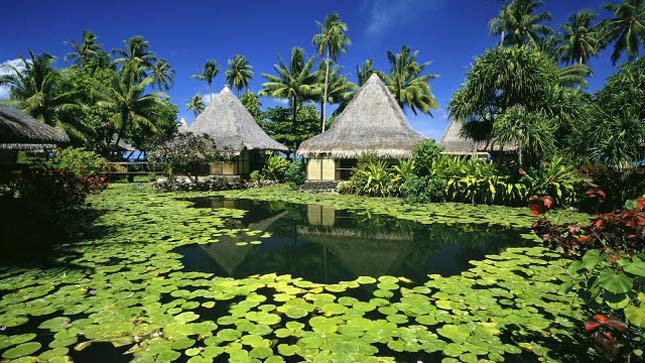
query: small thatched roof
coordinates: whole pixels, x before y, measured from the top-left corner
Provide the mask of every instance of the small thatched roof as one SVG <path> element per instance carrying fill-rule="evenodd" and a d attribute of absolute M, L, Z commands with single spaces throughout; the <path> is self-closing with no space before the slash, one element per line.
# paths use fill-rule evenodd
<path fill-rule="evenodd" d="M 357 93 L 353 99 L 335 121 L 329 130 L 302 143 L 297 152 L 298 155 L 305 157 L 329 156 L 335 158 L 357 158 L 363 153 L 367 151 L 375 153 L 378 157 L 391 158 L 407 158 L 411 156 L 411 151 L 417 143 L 426 140 L 424 136 L 411 129 L 408 121 L 401 108 L 375 72 Z"/>
<path fill-rule="evenodd" d="M 458 120 L 452 120 L 438 143 L 444 147 L 444 154 L 451 155 L 466 155 L 487 156 L 489 151 L 500 151 L 501 149 L 500 145 L 496 143 L 477 142 L 463 136 L 463 123 Z M 510 151 L 517 149 L 517 145 L 505 145 L 503 150 Z"/>
<path fill-rule="evenodd" d="M 119 138 L 118 145 L 116 142 L 118 138 L 118 134 L 114 133 L 108 146 L 111 150 L 121 152 L 125 151 L 127 152 L 136 150 L 133 146 L 127 143 L 122 139 Z"/>
<path fill-rule="evenodd" d="M 182 117 L 178 123 L 177 130 L 180 133 L 184 133 L 189 131 L 189 127 L 186 122 L 184 118 Z"/>
<path fill-rule="evenodd" d="M 194 135 L 207 134 L 215 143 L 217 150 L 238 155 L 244 149 L 250 150 L 255 149 L 289 151 L 286 146 L 270 138 L 260 127 L 248 111 L 226 85 L 221 92 L 213 97 L 212 101 L 209 105 L 195 120 L 189 129 Z"/>
<path fill-rule="evenodd" d="M 37 120 L 16 109 L 0 104 L 0 149 L 11 150 L 30 150 L 55 148 L 57 144 L 62 144 L 69 143 L 69 138 L 64 132 Z"/>

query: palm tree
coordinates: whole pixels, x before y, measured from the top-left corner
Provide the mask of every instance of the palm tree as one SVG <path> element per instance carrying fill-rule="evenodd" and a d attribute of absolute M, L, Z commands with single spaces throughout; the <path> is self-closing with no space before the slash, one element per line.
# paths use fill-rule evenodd
<path fill-rule="evenodd" d="M 361 87 L 369 78 L 376 70 L 373 67 L 373 59 L 369 59 L 364 62 L 362 66 L 358 65 L 356 66 L 356 70 L 358 82 L 358 86 Z"/>
<path fill-rule="evenodd" d="M 292 133 L 295 134 L 297 126 L 297 112 L 300 106 L 304 101 L 312 99 L 316 94 L 316 86 L 317 80 L 316 73 L 311 71 L 314 59 L 313 55 L 305 61 L 305 56 L 302 48 L 296 47 L 292 48 L 289 66 L 285 63 L 282 57 L 278 55 L 279 64 L 273 65 L 277 75 L 273 75 L 264 73 L 261 75 L 268 81 L 262 84 L 262 88 L 259 94 L 263 96 L 268 96 L 281 99 L 288 99 L 292 110 Z M 293 151 L 297 149 L 299 143 L 295 142 Z"/>
<path fill-rule="evenodd" d="M 0 68 L 6 71 L 0 77 L 0 85 L 9 88 L 10 98 L 17 101 L 22 111 L 50 125 L 65 130 L 69 135 L 82 140 L 85 136 L 78 130 L 85 127 L 84 123 L 72 117 L 65 117 L 66 112 L 81 108 L 80 96 L 77 90 L 67 90 L 63 85 L 63 79 L 60 73 L 52 67 L 56 57 L 46 53 L 36 55 L 30 50 L 28 59 L 20 57 L 20 67 L 9 64 L 3 64 Z"/>
<path fill-rule="evenodd" d="M 245 57 L 241 55 L 235 55 L 233 59 L 227 61 L 230 68 L 225 72 L 226 80 L 231 86 L 237 90 L 238 98 L 241 90 L 248 87 L 249 81 L 253 78 L 254 73 L 251 69 L 253 68 Z"/>
<path fill-rule="evenodd" d="M 131 71 L 141 80 L 148 76 L 148 71 L 152 70 L 157 59 L 155 53 L 148 50 L 149 42 L 144 40 L 142 36 L 137 35 L 123 41 L 123 49 L 113 49 L 112 53 L 118 57 L 113 60 L 114 65 L 122 64 L 122 67 L 128 68 Z"/>
<path fill-rule="evenodd" d="M 634 61 L 638 59 L 639 55 L 639 49 L 645 41 L 645 0 L 624 0 L 623 4 L 606 3 L 602 5 L 603 9 L 613 12 L 613 17 L 603 22 L 602 27 L 604 34 L 603 43 L 615 42 L 614 46 L 614 50 L 611 57 L 612 62 L 614 66 L 622 54 L 625 53 L 630 61 Z"/>
<path fill-rule="evenodd" d="M 438 102 L 430 90 L 429 80 L 439 77 L 434 74 L 421 74 L 424 70 L 431 62 L 427 62 L 420 64 L 416 61 L 418 50 L 411 53 L 411 49 L 407 45 L 403 45 L 400 52 L 396 54 L 388 50 L 387 57 L 390 64 L 390 75 L 383 75 L 385 83 L 401 108 L 408 106 L 416 116 L 417 108 L 422 112 L 431 115 L 430 109 L 438 109 Z"/>
<path fill-rule="evenodd" d="M 561 43 L 557 49 L 557 54 L 559 55 L 560 61 L 566 64 L 571 64 L 576 62 L 580 64 L 587 64 L 589 57 L 597 55 L 600 34 L 590 25 L 598 15 L 589 10 L 584 10 L 569 17 L 569 22 L 561 25 L 562 32 Z"/>
<path fill-rule="evenodd" d="M 323 103 L 321 119 L 321 123 L 322 131 L 325 132 L 326 106 L 328 89 L 329 65 L 330 58 L 335 64 L 338 57 L 341 52 L 346 52 L 346 45 L 351 45 L 351 41 L 345 34 L 348 28 L 346 24 L 340 21 L 340 16 L 336 13 L 331 13 L 324 19 L 324 24 L 316 22 L 320 29 L 320 33 L 315 35 L 311 41 L 316 48 L 319 59 L 325 54 L 325 75 L 323 91 Z"/>
<path fill-rule="evenodd" d="M 551 28 L 543 24 L 538 23 L 545 21 L 550 21 L 552 17 L 550 13 L 542 13 L 534 14 L 537 8 L 543 5 L 543 2 L 538 0 L 513 0 L 510 5 L 503 7 L 498 17 L 492 19 L 489 23 L 490 33 L 494 35 L 505 35 L 501 40 L 500 45 L 507 46 L 526 44 L 530 46 L 535 47 L 539 38 L 554 32 Z"/>
<path fill-rule="evenodd" d="M 73 40 L 65 43 L 71 47 L 73 51 L 65 55 L 64 61 L 72 60 L 72 64 L 78 67 L 86 67 L 95 62 L 99 63 L 102 58 L 106 60 L 105 64 L 99 64 L 97 65 L 107 66 L 107 55 L 103 50 L 101 44 L 97 43 L 97 37 L 92 31 L 83 31 L 82 35 L 82 39 L 80 44 Z"/>
<path fill-rule="evenodd" d="M 219 71 L 219 67 L 214 60 L 210 59 L 206 61 L 201 74 L 192 75 L 192 79 L 193 78 L 200 80 L 205 80 L 208 84 L 210 96 L 210 100 L 212 103 L 212 80 L 215 78 Z"/>
<path fill-rule="evenodd" d="M 115 145 L 117 145 L 123 136 L 129 131 L 133 133 L 146 131 L 157 132 L 158 129 L 155 123 L 154 114 L 155 107 L 162 102 L 163 93 L 159 92 L 148 94 L 145 93 L 145 89 L 155 81 L 152 77 L 146 77 L 140 82 L 135 81 L 132 77 L 131 73 L 124 69 L 114 74 L 109 84 L 101 86 L 98 91 L 100 100 L 96 103 L 107 111 L 106 123 L 114 131 L 107 136 L 112 139 L 114 133 L 117 135 Z"/>
<path fill-rule="evenodd" d="M 327 90 L 327 101 L 331 104 L 340 104 L 334 114 L 337 114 L 343 111 L 346 106 L 356 93 L 359 88 L 352 82 L 347 80 L 347 75 L 342 75 L 341 73 L 342 67 L 335 65 L 331 67 L 329 72 Z M 319 89 L 318 92 L 320 97 L 316 100 L 321 103 L 321 109 L 323 105 L 323 93 Z M 324 78 L 324 73 L 319 69 L 319 78 Z M 322 81 L 319 85 L 322 86 Z"/>
<path fill-rule="evenodd" d="M 174 76 L 175 72 L 169 64 L 166 59 L 160 58 L 153 65 L 151 69 L 151 75 L 157 88 L 161 90 L 169 90 L 172 85 L 174 85 Z"/>
<path fill-rule="evenodd" d="M 186 105 L 186 109 L 189 110 L 193 111 L 195 117 L 197 117 L 205 108 L 202 97 L 199 93 L 196 93 Z"/>

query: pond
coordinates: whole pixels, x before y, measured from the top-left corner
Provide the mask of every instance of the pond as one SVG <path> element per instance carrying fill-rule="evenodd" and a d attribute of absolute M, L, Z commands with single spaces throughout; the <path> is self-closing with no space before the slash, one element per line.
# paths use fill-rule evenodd
<path fill-rule="evenodd" d="M 560 256 L 538 246 L 522 226 L 529 225 L 531 217 L 518 209 L 450 204 L 406 205 L 395 199 L 356 198 L 344 196 L 311 196 L 277 189 L 237 191 L 218 197 L 205 193 L 157 193 L 143 186 L 115 185 L 90 200 L 94 211 L 66 221 L 60 243 L 42 249 L 42 255 L 15 239 L 3 242 L 20 257 L 0 254 L 0 361 L 57 363 L 78 362 L 224 362 L 273 363 L 315 360 L 321 362 L 467 362 L 591 361 L 586 344 L 576 329 L 576 322 L 582 320 L 581 306 L 572 293 L 562 292 L 562 284 L 570 279 Z M 34 234 L 14 234 L 37 239 L 45 246 L 51 228 L 36 224 Z M 293 203 L 256 201 L 261 197 L 288 200 Z M 373 213 L 377 208 L 391 213 Z"/>
<path fill-rule="evenodd" d="M 223 208 L 242 210 L 246 212 L 242 218 L 232 218 L 225 223 L 227 228 L 263 232 L 258 234 L 247 235 L 243 232 L 233 237 L 227 236 L 218 237 L 216 243 L 185 245 L 173 250 L 183 256 L 184 271 L 201 271 L 239 278 L 257 274 L 269 273 L 288 274 L 315 282 L 332 283 L 344 280 L 353 280 L 360 276 L 378 277 L 384 275 L 403 276 L 417 282 L 425 282 L 428 274 L 455 275 L 471 267 L 468 261 L 484 259 L 485 255 L 496 253 L 509 246 L 517 246 L 525 243 L 518 230 L 495 225 L 441 224 L 426 225 L 407 220 L 401 220 L 384 215 L 352 212 L 313 204 L 298 204 L 212 197 L 189 200 L 194 207 L 218 209 Z"/>

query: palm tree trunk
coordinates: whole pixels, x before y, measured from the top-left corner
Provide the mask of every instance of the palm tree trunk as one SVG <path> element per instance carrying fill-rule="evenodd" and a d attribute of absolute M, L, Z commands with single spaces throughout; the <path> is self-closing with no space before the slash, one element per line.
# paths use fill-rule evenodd
<path fill-rule="evenodd" d="M 209 91 L 210 101 L 212 104 L 212 94 L 213 96 L 212 87 L 212 82 L 210 82 L 208 83 L 209 87 Z"/>
<path fill-rule="evenodd" d="M 328 80 L 329 66 L 329 47 L 327 47 L 326 67 L 325 78 L 323 97 L 322 121 L 322 132 L 325 132 L 326 114 L 326 108 Z"/>
<path fill-rule="evenodd" d="M 297 126 L 296 128 L 297 116 L 297 99 L 294 95 L 292 103 L 293 103 L 292 118 L 292 135 L 296 136 L 296 132 Z M 295 153 L 298 147 L 297 140 L 294 140 L 294 147 L 293 151 L 294 155 L 293 158 L 295 161 Z"/>

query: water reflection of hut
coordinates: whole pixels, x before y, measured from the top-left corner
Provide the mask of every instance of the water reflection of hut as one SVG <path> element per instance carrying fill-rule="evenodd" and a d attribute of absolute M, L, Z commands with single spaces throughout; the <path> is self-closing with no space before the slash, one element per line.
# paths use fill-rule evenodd
<path fill-rule="evenodd" d="M 325 253 L 329 253 L 335 257 L 350 271 L 357 277 L 363 275 L 376 276 L 393 273 L 398 267 L 411 254 L 415 252 L 413 236 L 409 234 L 391 233 L 368 233 L 357 231 L 353 229 L 332 227 L 327 229 L 313 226 L 298 226 L 297 231 L 299 238 L 305 239 L 322 246 Z"/>
<path fill-rule="evenodd" d="M 234 237 L 224 236 L 218 237 L 219 243 L 199 246 L 230 276 L 233 276 L 239 267 L 247 257 L 251 250 L 250 248 L 238 246 L 234 243 L 243 241 L 248 242 L 252 240 L 257 240 L 259 236 L 248 236 L 241 234 Z M 258 222 L 249 224 L 246 228 L 252 231 L 266 231 L 275 222 L 285 216 L 288 212 L 283 212 Z M 228 205 L 235 206 L 235 200 L 227 200 L 225 199 L 221 201 L 221 206 Z"/>
<path fill-rule="evenodd" d="M 234 95 L 226 85 L 221 92 L 213 97 L 212 101 L 209 105 L 195 120 L 189 129 L 194 135 L 206 134 L 214 141 L 217 151 L 224 160 L 211 163 L 209 173 L 215 175 L 248 175 L 252 170 L 260 168 L 264 162 L 264 151 L 270 150 L 288 152 L 288 147 L 270 138 L 260 127 L 235 95 Z"/>
<path fill-rule="evenodd" d="M 336 217 L 336 209 L 332 207 L 329 207 L 317 205 L 307 205 L 307 220 L 310 225 L 325 226 L 334 226 Z"/>
<path fill-rule="evenodd" d="M 407 119 L 400 107 L 385 85 L 376 74 L 373 74 L 361 88 L 346 108 L 338 117 L 329 130 L 302 143 L 298 150 L 297 154 L 308 159 L 307 168 L 307 180 L 336 180 L 348 178 L 360 155 L 366 152 L 371 152 L 384 159 L 409 158 L 413 148 L 417 143 L 426 140 L 424 136 L 411 129 Z"/>

